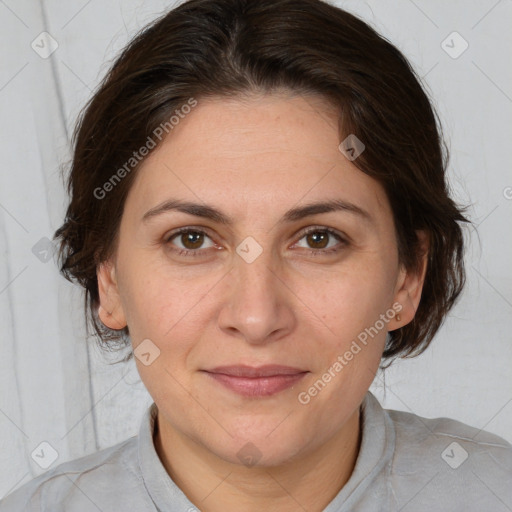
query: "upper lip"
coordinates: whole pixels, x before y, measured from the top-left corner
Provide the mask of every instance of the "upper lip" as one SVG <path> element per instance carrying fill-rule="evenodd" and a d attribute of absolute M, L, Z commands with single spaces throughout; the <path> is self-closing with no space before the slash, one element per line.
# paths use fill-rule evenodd
<path fill-rule="evenodd" d="M 307 372 L 301 369 L 282 365 L 267 365 L 256 367 L 241 365 L 237 365 L 235 366 L 219 366 L 205 371 L 212 373 L 216 373 L 239 377 L 243 377 L 254 378 L 281 375 L 293 375 Z"/>

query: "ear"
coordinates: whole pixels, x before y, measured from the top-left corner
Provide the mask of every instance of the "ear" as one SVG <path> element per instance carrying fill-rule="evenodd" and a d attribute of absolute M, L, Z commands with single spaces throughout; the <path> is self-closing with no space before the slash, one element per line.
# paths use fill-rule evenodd
<path fill-rule="evenodd" d="M 97 269 L 98 288 L 100 304 L 98 312 L 99 317 L 103 324 L 108 327 L 115 330 L 123 329 L 127 324 L 123 308 L 120 299 L 116 278 L 114 265 L 109 261 L 100 263 Z"/>
<path fill-rule="evenodd" d="M 395 290 L 395 296 L 394 300 L 402 306 L 402 309 L 398 312 L 400 320 L 395 317 L 389 330 L 397 329 L 406 325 L 412 321 L 419 305 L 427 268 L 429 248 L 429 237 L 427 232 L 423 231 L 415 231 L 420 242 L 421 260 L 416 269 L 406 270 L 403 266 L 400 271 Z"/>

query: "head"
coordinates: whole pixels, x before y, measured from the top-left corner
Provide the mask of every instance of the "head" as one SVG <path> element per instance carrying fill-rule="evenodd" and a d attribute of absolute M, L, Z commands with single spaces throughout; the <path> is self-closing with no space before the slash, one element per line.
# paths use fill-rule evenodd
<path fill-rule="evenodd" d="M 379 366 L 397 357 L 411 357 L 425 350 L 464 287 L 462 222 L 469 222 L 450 197 L 446 178 L 447 156 L 436 113 L 410 64 L 394 46 L 355 16 L 318 0 L 189 0 L 145 28 L 123 51 L 82 113 L 74 134 L 74 155 L 68 183 L 71 198 L 65 222 L 56 234 L 60 241 L 61 272 L 85 287 L 87 312 L 100 342 L 106 348 L 128 344 L 151 355 L 136 361 L 141 378 L 169 424 L 225 459 L 236 461 L 236 450 L 248 440 L 265 449 L 264 462 L 275 465 L 319 444 L 338 431 L 361 402 Z M 260 366 L 270 364 L 287 365 L 304 371 L 304 377 L 287 390 L 261 397 L 244 397 L 213 382 L 207 371 L 226 365 Z M 285 411 L 295 413 L 280 425 Z"/>

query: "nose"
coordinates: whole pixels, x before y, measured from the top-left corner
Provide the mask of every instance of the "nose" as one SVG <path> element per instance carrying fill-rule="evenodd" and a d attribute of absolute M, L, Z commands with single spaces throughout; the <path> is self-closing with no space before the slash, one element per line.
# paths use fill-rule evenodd
<path fill-rule="evenodd" d="M 272 259 L 270 251 L 264 251 L 252 261 L 235 254 L 229 282 L 223 304 L 218 319 L 220 329 L 229 335 L 240 338 L 253 345 L 259 345 L 273 342 L 285 336 L 292 331 L 295 325 L 295 316 L 293 310 L 293 305 L 296 300 L 286 280 L 282 266 L 272 265 Z"/>

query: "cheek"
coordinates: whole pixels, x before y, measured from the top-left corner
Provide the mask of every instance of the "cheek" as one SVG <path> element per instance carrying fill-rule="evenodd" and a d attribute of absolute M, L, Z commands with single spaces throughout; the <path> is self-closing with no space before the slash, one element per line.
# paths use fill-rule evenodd
<path fill-rule="evenodd" d="M 144 257 L 134 251 L 119 260 L 124 265 L 119 269 L 124 281 L 119 283 L 122 301 L 131 335 L 135 345 L 147 337 L 162 346 L 172 340 L 174 352 L 183 350 L 197 338 L 222 305 L 233 299 L 225 287 L 227 282 L 219 283 L 222 272 L 209 272 L 199 276 L 197 270 L 173 267 L 160 258 Z M 301 268 L 282 277 L 297 298 L 290 296 L 288 307 L 293 308 L 298 321 L 304 331 L 309 331 L 317 344 L 323 345 L 324 353 L 330 357 L 334 350 L 343 354 L 346 346 L 366 328 L 371 326 L 390 305 L 390 272 L 376 251 L 355 254 L 337 267 L 329 269 L 311 266 Z"/>
<path fill-rule="evenodd" d="M 176 285 L 170 280 L 163 277 L 160 269 L 142 257 L 138 257 L 133 253 L 131 258 L 119 258 L 119 275 L 123 277 L 118 284 L 121 298 L 132 340 L 136 343 L 145 338 L 156 339 L 160 338 L 162 330 L 169 330 L 174 323 L 172 313 L 179 314 L 178 308 L 184 306 L 183 298 Z"/>
<path fill-rule="evenodd" d="M 334 272 L 327 278 L 319 281 L 315 280 L 315 286 L 311 287 L 311 280 L 304 281 L 300 290 L 300 296 L 305 298 L 304 302 L 309 305 L 326 326 L 334 335 L 339 336 L 339 342 L 341 346 L 358 335 L 364 329 L 371 326 L 379 319 L 380 315 L 390 308 L 393 294 L 393 284 L 389 278 L 390 274 L 379 261 L 367 262 L 363 265 L 355 264 L 350 266 L 346 266 L 342 271 Z"/>
<path fill-rule="evenodd" d="M 128 324 L 133 342 L 137 344 L 142 340 L 148 338 L 155 342 L 162 350 L 168 350 L 171 343 L 173 356 L 179 359 L 180 352 L 185 352 L 198 338 L 210 313 L 214 293 L 208 291 L 213 288 L 217 279 L 212 274 L 200 278 L 192 276 L 187 272 L 158 261 L 134 257 L 124 268 L 124 279 L 121 290 L 122 298 Z"/>

